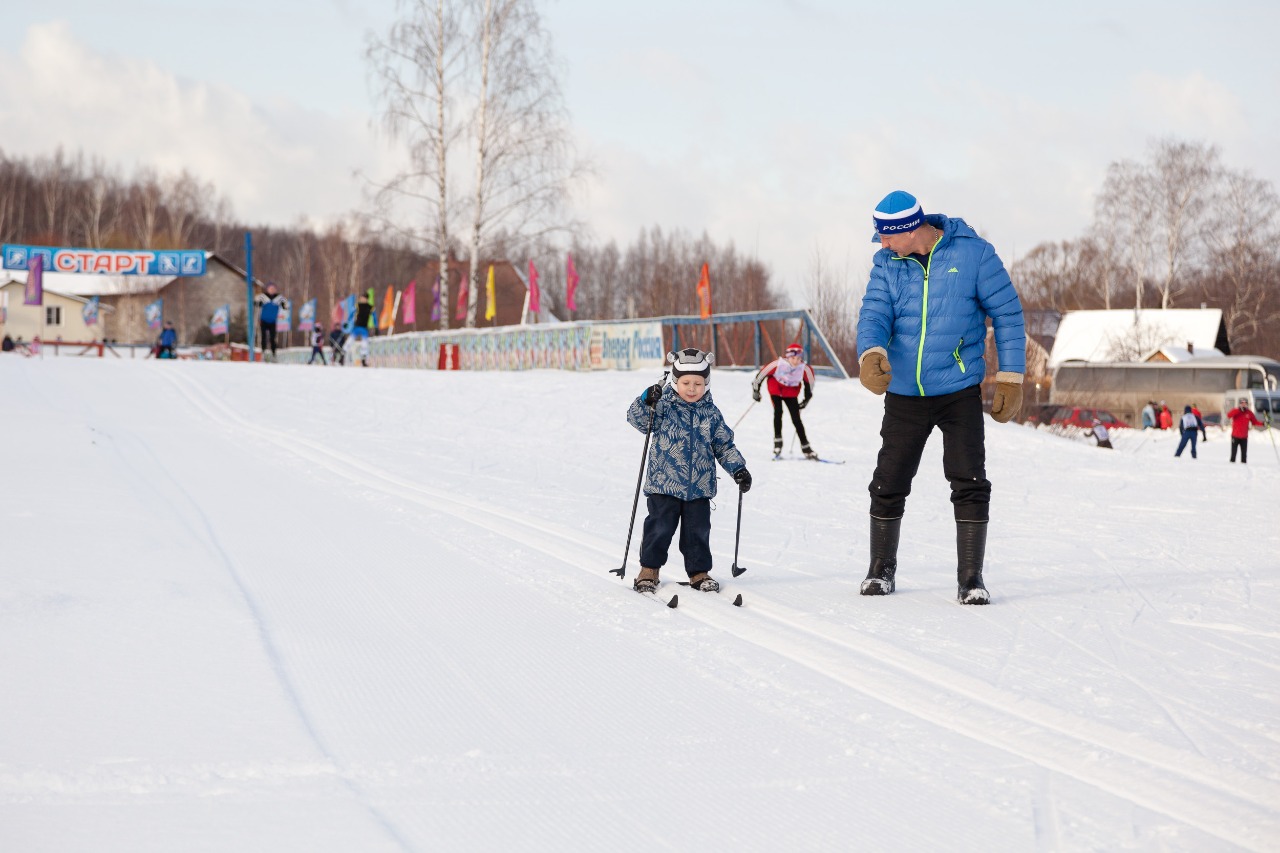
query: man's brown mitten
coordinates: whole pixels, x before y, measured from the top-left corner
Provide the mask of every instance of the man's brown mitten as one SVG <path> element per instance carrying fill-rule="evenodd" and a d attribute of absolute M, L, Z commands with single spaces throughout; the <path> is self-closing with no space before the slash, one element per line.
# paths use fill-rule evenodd
<path fill-rule="evenodd" d="M 885 351 L 878 347 L 874 347 L 865 352 L 859 362 L 859 379 L 862 385 L 877 395 L 881 395 L 885 393 L 890 383 L 891 377 L 891 370 Z"/>
<path fill-rule="evenodd" d="M 1001 423 L 1006 423 L 1016 416 L 1021 407 L 1023 394 L 1023 374 L 1008 372 L 999 372 L 996 376 L 997 383 L 992 403 L 991 414 L 994 420 Z"/>

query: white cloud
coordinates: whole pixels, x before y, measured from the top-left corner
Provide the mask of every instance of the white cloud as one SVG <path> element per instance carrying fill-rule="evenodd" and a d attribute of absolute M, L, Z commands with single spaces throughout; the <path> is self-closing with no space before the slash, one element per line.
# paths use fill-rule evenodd
<path fill-rule="evenodd" d="M 334 116 L 306 110 L 288 102 L 258 103 L 243 93 L 216 84 L 182 79 L 147 61 L 129 57 L 97 54 L 75 40 L 64 22 L 31 26 L 17 56 L 0 56 L 0 121 L 17 132 L 6 135 L 6 152 L 12 155 L 47 156 L 59 145 L 70 152 L 78 150 L 128 170 L 147 165 L 167 174 L 187 169 L 199 179 L 214 183 L 231 201 L 237 216 L 251 223 L 285 224 L 304 214 L 318 220 L 339 216 L 361 204 L 360 182 L 351 175 L 356 168 L 377 169 L 389 156 L 375 143 L 364 116 Z"/>

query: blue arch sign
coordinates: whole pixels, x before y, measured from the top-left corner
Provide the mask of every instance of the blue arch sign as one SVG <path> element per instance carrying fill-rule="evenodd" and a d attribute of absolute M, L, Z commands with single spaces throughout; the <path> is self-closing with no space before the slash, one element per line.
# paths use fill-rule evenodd
<path fill-rule="evenodd" d="M 29 262 L 36 257 L 43 258 L 43 272 L 82 274 L 176 276 L 203 276 L 206 271 L 206 253 L 202 250 L 111 250 L 39 246 L 20 244 L 3 244 L 3 268 L 11 270 L 27 270 Z"/>

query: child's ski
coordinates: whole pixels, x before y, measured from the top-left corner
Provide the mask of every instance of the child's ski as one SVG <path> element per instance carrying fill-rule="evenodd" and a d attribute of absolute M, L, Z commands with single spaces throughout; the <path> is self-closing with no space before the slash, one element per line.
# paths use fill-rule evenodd
<path fill-rule="evenodd" d="M 828 464 L 845 464 L 845 460 L 833 460 L 817 457 L 819 458 L 794 457 L 774 456 L 771 461 L 813 461 Z"/>
<path fill-rule="evenodd" d="M 654 601 L 663 603 L 667 607 L 673 609 L 677 608 L 678 604 L 678 595 L 672 595 L 668 600 L 658 594 L 658 590 L 650 591 L 644 591 L 634 590 L 644 596 L 653 599 Z"/>
<path fill-rule="evenodd" d="M 732 602 L 733 606 L 741 607 L 743 603 L 742 594 L 737 594 Z M 678 585 L 689 587 L 690 583 L 686 581 L 680 581 Z M 722 590 L 718 589 L 714 592 L 718 593 Z"/>

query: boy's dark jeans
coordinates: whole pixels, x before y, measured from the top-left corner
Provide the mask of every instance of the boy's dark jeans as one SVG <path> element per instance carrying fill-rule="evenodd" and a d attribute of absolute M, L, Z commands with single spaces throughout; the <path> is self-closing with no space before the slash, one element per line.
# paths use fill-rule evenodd
<path fill-rule="evenodd" d="M 869 486 L 872 516 L 884 519 L 901 518 L 926 442 L 935 426 L 943 433 L 943 472 L 950 483 L 954 517 L 957 521 L 988 522 L 991 485 L 985 474 L 984 425 L 980 386 L 972 386 L 947 395 L 928 398 L 887 393 L 881 432 L 882 444 L 873 478 Z"/>
<path fill-rule="evenodd" d="M 686 573 L 691 577 L 699 573 L 711 571 L 712 559 L 709 545 L 710 529 L 710 499 L 686 501 L 667 495 L 655 494 L 647 496 L 648 513 L 643 526 L 643 536 L 640 551 L 640 566 L 658 569 L 667 563 L 669 546 L 678 525 L 680 530 L 679 549 L 684 557 Z"/>

